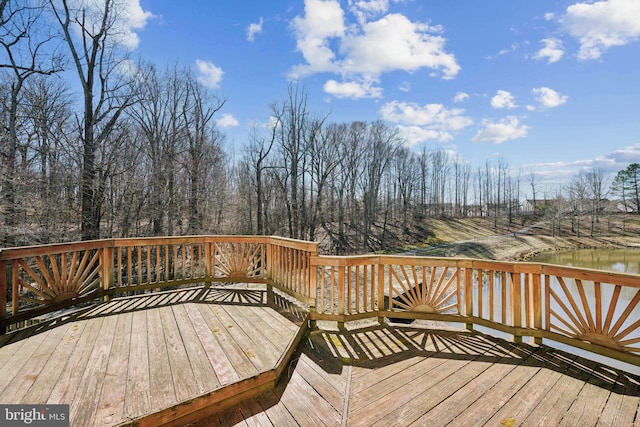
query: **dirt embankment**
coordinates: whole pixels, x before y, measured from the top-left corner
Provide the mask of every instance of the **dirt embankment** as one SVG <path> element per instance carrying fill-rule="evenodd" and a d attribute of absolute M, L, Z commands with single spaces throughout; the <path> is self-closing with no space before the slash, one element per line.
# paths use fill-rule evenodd
<path fill-rule="evenodd" d="M 434 236 L 422 245 L 408 249 L 410 253 L 428 256 L 450 256 L 502 260 L 524 260 L 537 253 L 552 250 L 587 248 L 619 248 L 640 247 L 640 215 L 612 215 L 603 218 L 597 223 L 591 236 L 590 224 L 581 224 L 580 236 L 571 231 L 569 223 L 562 227 L 559 235 L 557 230 L 553 234 L 548 223 L 543 221 L 531 224 L 520 224 L 502 225 L 489 218 L 474 218 L 439 220 L 431 220 L 424 226 L 431 230 Z"/>

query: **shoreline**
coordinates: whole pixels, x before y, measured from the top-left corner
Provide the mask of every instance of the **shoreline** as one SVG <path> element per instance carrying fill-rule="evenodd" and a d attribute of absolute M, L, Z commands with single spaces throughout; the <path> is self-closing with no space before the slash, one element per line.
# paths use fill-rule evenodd
<path fill-rule="evenodd" d="M 487 259 L 502 261 L 526 261 L 537 254 L 545 252 L 578 249 L 636 249 L 640 250 L 640 236 L 620 235 L 612 235 L 592 237 L 556 236 L 535 235 L 514 233 L 513 234 L 490 237 L 485 237 L 462 241 L 448 243 L 415 251 L 415 255 L 442 257 L 461 257 Z"/>

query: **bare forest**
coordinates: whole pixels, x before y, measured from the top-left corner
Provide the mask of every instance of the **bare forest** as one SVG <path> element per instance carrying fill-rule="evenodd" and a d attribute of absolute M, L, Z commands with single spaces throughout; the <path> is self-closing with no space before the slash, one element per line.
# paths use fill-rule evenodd
<path fill-rule="evenodd" d="M 201 234 L 265 234 L 320 241 L 327 252 L 341 254 L 389 249 L 399 234 L 418 242 L 429 238 L 429 229 L 422 224 L 427 217 L 490 217 L 497 226 L 522 227 L 525 221 L 542 218 L 554 224 L 571 220 L 571 233 L 587 234 L 606 212 L 638 212 L 638 167 L 632 165 L 611 180 L 604 171 L 587 171 L 550 192 L 535 172 L 513 170 L 505 159 L 470 161 L 440 147 L 408 148 L 399 131 L 383 122 L 341 122 L 329 114 L 312 110 L 303 83 L 294 82 L 282 88 L 282 96 L 270 105 L 270 117 L 259 118 L 240 152 L 230 152 L 224 133 L 215 124 L 227 101 L 201 84 L 190 70 L 133 61 L 129 52 L 118 43 L 117 0 L 104 0 L 99 15 L 75 8 L 67 0 L 28 2 L 0 0 L 0 148 L 1 164 L 0 235 L 3 247 L 114 237 Z"/>

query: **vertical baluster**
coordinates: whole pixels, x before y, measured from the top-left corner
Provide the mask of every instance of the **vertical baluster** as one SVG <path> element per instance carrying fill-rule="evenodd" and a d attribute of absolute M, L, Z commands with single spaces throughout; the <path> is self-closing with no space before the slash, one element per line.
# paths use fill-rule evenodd
<path fill-rule="evenodd" d="M 128 286 L 132 286 L 133 283 L 132 278 L 132 254 L 133 248 L 129 246 L 125 249 L 127 249 L 127 278 Z"/>
<path fill-rule="evenodd" d="M 484 315 L 483 292 L 483 269 L 477 269 L 477 317 L 484 318 L 483 313 Z"/>
<path fill-rule="evenodd" d="M 347 265 L 346 267 L 347 278 L 345 283 L 346 287 L 346 291 L 345 289 L 347 299 L 346 308 L 345 314 L 351 314 L 353 301 L 352 300 L 353 285 L 352 283 L 353 277 L 352 270 L 352 266 Z"/>
<path fill-rule="evenodd" d="M 146 282 L 144 282 L 148 284 L 152 282 L 152 276 L 151 255 L 151 250 L 152 246 L 148 245 L 147 247 L 146 245 Z"/>
<path fill-rule="evenodd" d="M 137 268 L 138 274 L 137 283 L 138 285 L 142 284 L 142 248 L 139 244 L 139 246 L 137 246 Z"/>
<path fill-rule="evenodd" d="M 508 315 L 507 308 L 507 276 L 506 272 L 501 272 L 501 285 L 502 293 L 501 297 L 502 301 L 502 305 L 501 309 L 502 311 L 502 316 L 501 323 L 507 326 L 507 313 Z"/>
<path fill-rule="evenodd" d="M 377 267 L 376 277 L 377 281 L 377 299 L 378 297 L 377 303 L 378 311 L 383 311 L 388 308 L 385 307 L 384 300 L 384 265 L 378 262 Z M 384 321 L 384 316 L 378 316 L 378 321 L 381 325 Z"/>
<path fill-rule="evenodd" d="M 491 321 L 494 321 L 494 314 L 495 306 L 494 308 L 495 303 L 494 302 L 495 297 L 494 282 L 495 272 L 494 270 L 490 270 L 487 272 L 488 276 L 489 296 L 489 316 Z"/>
<path fill-rule="evenodd" d="M 337 314 L 337 307 L 335 299 L 335 289 L 337 285 L 335 281 L 335 271 L 336 267 L 335 266 L 331 266 L 330 281 L 331 279 L 330 288 L 330 297 L 331 299 L 330 304 L 331 310 L 330 314 Z"/>
<path fill-rule="evenodd" d="M 20 296 L 19 291 L 19 275 L 20 273 L 19 260 L 12 260 L 12 275 L 11 273 L 12 280 L 12 316 L 15 316 L 19 311 L 19 302 Z"/>

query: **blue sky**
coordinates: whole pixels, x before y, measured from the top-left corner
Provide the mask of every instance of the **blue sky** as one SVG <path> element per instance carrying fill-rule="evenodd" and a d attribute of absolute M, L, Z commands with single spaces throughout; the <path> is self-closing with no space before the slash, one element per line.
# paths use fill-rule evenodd
<path fill-rule="evenodd" d="M 297 77 L 309 94 L 309 108 L 335 122 L 383 120 L 399 128 L 413 149 L 442 148 L 458 154 L 476 166 L 503 157 L 514 170 L 533 171 L 549 182 L 563 181 L 583 169 L 596 168 L 615 172 L 640 159 L 640 0 L 575 1 L 452 0 L 296 0 L 280 1 L 246 0 L 222 1 L 128 0 L 134 55 L 161 66 L 176 64 L 191 68 L 212 91 L 228 100 L 217 123 L 228 136 L 229 149 L 238 152 L 249 136 L 252 125 L 268 122 L 271 103 L 284 99 L 288 82 Z"/>

